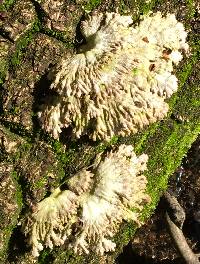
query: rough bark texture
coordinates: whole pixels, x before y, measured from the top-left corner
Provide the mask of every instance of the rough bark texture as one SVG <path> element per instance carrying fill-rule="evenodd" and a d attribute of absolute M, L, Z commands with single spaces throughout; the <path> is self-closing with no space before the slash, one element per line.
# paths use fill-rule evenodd
<path fill-rule="evenodd" d="M 147 219 L 156 207 L 160 196 L 167 186 L 168 178 L 174 171 L 200 131 L 200 123 L 199 54 L 199 44 L 198 35 L 200 31 L 199 21 L 200 11 L 198 1 L 194 0 L 170 1 L 158 0 L 146 1 L 136 0 L 116 1 L 104 0 L 92 0 L 88 1 L 80 0 L 73 1 L 33 0 L 3 0 L 0 4 L 0 126 L 0 257 L 1 263 L 22 263 L 27 264 L 32 262 L 30 250 L 26 245 L 26 241 L 17 224 L 24 219 L 25 213 L 34 208 L 34 204 L 49 194 L 50 190 L 55 188 L 71 175 L 86 166 L 90 165 L 96 154 L 108 149 L 113 145 L 124 143 L 133 144 L 137 154 L 145 153 L 149 155 L 148 170 L 146 174 L 148 178 L 148 192 L 151 196 L 153 202 L 145 208 L 142 215 L 143 220 Z M 179 91 L 169 100 L 170 110 L 167 119 L 152 125 L 147 129 L 135 135 L 125 138 L 113 138 L 110 143 L 93 142 L 86 137 L 72 142 L 69 137 L 61 136 L 60 142 L 54 140 L 42 131 L 37 121 L 36 113 L 38 109 L 38 105 L 46 94 L 48 89 L 47 72 L 64 53 L 71 54 L 82 40 L 79 30 L 79 24 L 85 13 L 93 10 L 97 12 L 114 11 L 118 10 L 122 14 L 131 14 L 136 22 L 140 14 L 144 14 L 151 10 L 166 13 L 175 13 L 177 19 L 183 23 L 189 32 L 188 41 L 191 48 L 191 54 L 188 58 L 184 58 L 181 64 L 175 71 L 179 81 Z M 118 246 L 116 252 L 105 256 L 101 258 L 91 253 L 89 256 L 76 256 L 66 249 L 66 245 L 52 251 L 44 250 L 38 260 L 38 264 L 47 263 L 68 264 L 81 263 L 112 263 L 123 247 L 128 242 L 135 232 L 135 226 L 131 224 L 123 224 L 119 233 L 115 238 Z"/>

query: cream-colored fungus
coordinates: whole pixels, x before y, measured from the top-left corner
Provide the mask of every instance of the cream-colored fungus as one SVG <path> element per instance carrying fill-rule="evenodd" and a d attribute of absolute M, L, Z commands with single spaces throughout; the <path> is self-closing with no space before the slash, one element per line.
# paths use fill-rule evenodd
<path fill-rule="evenodd" d="M 28 238 L 29 243 L 32 247 L 32 253 L 34 257 L 38 256 L 40 251 L 46 246 L 52 249 L 55 246 L 59 246 L 65 243 L 78 254 L 88 253 L 92 250 L 98 254 L 102 255 L 106 252 L 114 250 L 116 246 L 112 239 L 118 230 L 123 220 L 128 221 L 134 221 L 140 226 L 139 216 L 144 204 L 150 201 L 150 197 L 145 192 L 148 179 L 141 173 L 145 170 L 148 157 L 144 154 L 138 157 L 135 154 L 131 145 L 121 145 L 118 149 L 107 154 L 107 156 L 96 160 L 90 170 L 83 169 L 69 179 L 68 184 L 69 190 L 61 191 L 59 187 L 49 196 L 36 205 L 34 212 L 28 216 L 27 220 L 22 227 Z"/>
<path fill-rule="evenodd" d="M 173 14 L 169 14 L 164 18 L 160 12 L 156 12 L 142 17 L 139 25 L 134 26 L 131 16 L 123 16 L 117 13 L 94 14 L 81 24 L 81 31 L 86 40 L 86 44 L 81 46 L 75 55 L 69 58 L 64 58 L 53 68 L 48 77 L 51 81 L 51 89 L 55 91 L 58 95 L 53 105 L 43 105 L 39 117 L 42 127 L 55 138 L 58 138 L 62 128 L 72 126 L 72 135 L 78 138 L 83 134 L 87 134 L 94 140 L 109 140 L 115 135 L 120 135 L 124 136 L 136 132 L 144 127 L 165 117 L 168 110 L 168 105 L 164 100 L 172 95 L 177 89 L 177 80 L 176 76 L 172 74 L 173 70 L 173 64 L 178 64 L 182 57 L 181 52 L 189 50 L 186 41 L 187 34 L 182 23 L 178 22 Z"/>

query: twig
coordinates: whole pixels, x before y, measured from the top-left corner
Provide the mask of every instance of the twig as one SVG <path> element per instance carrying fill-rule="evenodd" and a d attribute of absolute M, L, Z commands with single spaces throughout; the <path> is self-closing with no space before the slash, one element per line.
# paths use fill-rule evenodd
<path fill-rule="evenodd" d="M 166 199 L 168 206 L 166 214 L 166 218 L 171 235 L 175 243 L 175 244 L 181 255 L 185 260 L 187 264 L 198 264 L 200 263 L 199 258 L 200 255 L 198 254 L 193 253 L 193 252 L 189 246 L 183 233 L 181 229 L 185 219 L 185 213 L 183 209 L 180 205 L 175 197 L 166 192 L 164 195 L 165 200 Z M 172 221 L 172 217 L 177 222 L 180 227 L 180 228 Z"/>
<path fill-rule="evenodd" d="M 194 254 L 190 247 L 188 245 L 184 235 L 180 228 L 177 227 L 170 218 L 168 214 L 169 213 L 166 213 L 166 217 L 170 232 L 173 239 L 180 253 L 185 260 L 187 264 L 199 264 L 199 254 Z"/>
<path fill-rule="evenodd" d="M 179 203 L 175 197 L 169 193 L 167 192 L 165 192 L 164 195 L 165 202 L 167 203 L 167 211 L 171 220 L 181 229 L 182 229 L 183 224 L 185 220 L 185 212 L 183 208 Z"/>

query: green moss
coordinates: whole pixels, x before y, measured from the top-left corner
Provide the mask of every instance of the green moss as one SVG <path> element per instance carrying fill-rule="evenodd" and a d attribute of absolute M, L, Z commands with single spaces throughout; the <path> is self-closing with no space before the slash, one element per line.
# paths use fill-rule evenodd
<path fill-rule="evenodd" d="M 127 141 L 134 146 L 134 150 L 138 155 L 141 154 L 144 149 L 145 145 L 148 140 L 149 137 L 153 136 L 156 131 L 156 130 L 159 126 L 159 122 L 158 122 L 154 124 L 153 124 L 142 132 L 140 132 L 133 136 L 128 138 L 129 139 L 123 139 L 122 138 L 121 143 L 126 143 Z"/>
<path fill-rule="evenodd" d="M 119 4 L 119 10 L 120 14 L 126 14 L 129 10 L 129 6 L 128 8 L 127 3 L 124 2 L 126 1 L 121 0 Z"/>
<path fill-rule="evenodd" d="M 51 144 L 53 150 L 57 156 L 57 158 L 63 165 L 64 166 L 71 166 L 72 163 L 75 169 L 78 163 L 82 161 L 83 163 L 88 165 L 92 158 L 98 153 L 102 152 L 113 145 L 117 144 L 118 140 L 118 136 L 114 136 L 109 142 L 98 142 L 94 143 L 93 149 L 91 152 L 91 146 L 84 146 L 84 144 L 79 145 L 76 141 L 68 143 L 68 148 L 66 151 L 62 143 L 57 140 L 50 139 L 49 143 Z M 82 155 L 79 154 L 83 151 Z M 78 158 L 79 162 L 76 162 Z"/>
<path fill-rule="evenodd" d="M 91 1 L 86 1 L 86 4 L 84 4 L 84 10 L 89 12 L 98 7 L 98 5 L 102 4 L 101 3 L 101 0 L 89 0 Z"/>
<path fill-rule="evenodd" d="M 9 62 L 9 66 L 13 71 L 13 67 L 15 69 L 19 64 L 20 66 L 21 61 L 23 57 L 24 52 L 29 43 L 33 40 L 34 34 L 40 30 L 40 23 L 39 21 L 35 21 L 33 24 L 33 25 L 30 30 L 29 30 L 21 37 L 19 39 L 16 43 L 16 47 L 15 51 L 10 58 Z"/>
<path fill-rule="evenodd" d="M 195 5 L 193 1 L 194 0 L 186 0 L 187 12 L 187 16 L 186 17 L 188 20 L 194 17 L 195 11 Z"/>
<path fill-rule="evenodd" d="M 14 193 L 13 198 L 16 202 L 18 207 L 13 211 L 12 216 L 11 215 L 8 217 L 13 217 L 8 221 L 6 227 L 2 230 L 1 231 L 5 240 L 4 241 L 3 250 L 1 247 L 0 252 L 0 260 L 4 261 L 4 260 L 7 256 L 7 250 L 9 243 L 10 238 L 14 228 L 16 227 L 19 215 L 21 211 L 23 205 L 21 188 L 17 181 L 18 175 L 17 177 L 17 173 L 13 170 L 11 174 L 11 177 L 15 187 L 16 188 Z M 0 216 L 0 220 L 2 220 L 1 218 L 1 214 Z M 5 220 L 6 219 L 3 219 L 3 223 Z M 11 202 L 13 202 L 12 200 Z"/>
<path fill-rule="evenodd" d="M 51 145 L 53 150 L 57 156 L 57 159 L 64 165 L 69 162 L 70 162 L 71 158 L 69 157 L 72 157 L 74 153 L 75 152 L 71 149 L 66 155 L 63 144 L 57 140 L 55 140 L 51 139 L 49 142 Z"/>
<path fill-rule="evenodd" d="M 131 13 L 133 20 L 133 21 L 137 21 L 139 19 L 140 15 L 144 15 L 149 13 L 149 12 L 155 5 L 155 0 L 146 1 L 140 0 L 121 0 L 118 8 L 120 13 L 125 15 Z"/>
<path fill-rule="evenodd" d="M 21 187 L 18 183 L 18 175 L 16 171 L 13 171 L 11 175 L 12 179 L 15 184 L 16 188 L 15 198 L 18 205 L 18 212 L 16 212 L 17 214 L 18 217 L 19 211 L 21 211 L 23 204 L 22 192 Z"/>
<path fill-rule="evenodd" d="M 111 140 L 107 142 L 99 142 L 95 143 L 97 144 L 95 148 L 95 152 L 98 153 L 100 153 L 104 151 L 108 148 L 112 146 L 113 146 L 118 143 L 119 137 L 117 136 L 113 136 Z"/>
<path fill-rule="evenodd" d="M 84 263 L 84 257 L 82 256 L 73 256 L 73 251 L 71 250 L 63 250 L 60 248 L 58 248 L 52 251 L 48 249 L 44 251 L 42 251 L 38 260 L 38 264 L 46 264 L 47 262 L 54 263 L 65 263 L 75 264 Z M 56 259 L 52 256 L 56 253 L 57 256 Z M 69 261 L 67 262 L 66 262 L 66 258 Z"/>
<path fill-rule="evenodd" d="M 38 261 L 39 264 L 53 263 L 52 262 L 52 256 L 50 252 L 50 249 L 45 249 L 47 250 L 43 250 L 40 255 Z"/>
<path fill-rule="evenodd" d="M 4 83 L 8 69 L 8 61 L 6 60 L 2 60 L 0 63 L 0 85 Z"/>
<path fill-rule="evenodd" d="M 40 32 L 49 36 L 55 38 L 60 41 L 64 43 L 65 47 L 71 49 L 69 48 L 74 48 L 74 44 L 73 41 L 72 41 L 66 37 L 67 32 L 62 32 L 54 30 L 49 29 L 44 27 L 42 27 Z"/>
<path fill-rule="evenodd" d="M 40 189 L 44 188 L 47 183 L 47 179 L 48 181 L 47 177 L 48 179 L 47 175 L 45 175 L 41 178 L 34 184 L 33 188 L 34 189 L 32 190 L 37 189 L 35 190 Z"/>
<path fill-rule="evenodd" d="M 193 53 L 189 58 L 187 62 L 188 63 L 185 63 L 181 69 L 176 73 L 176 75 L 179 81 L 179 90 L 181 89 L 187 80 L 191 73 L 194 65 L 196 64 L 198 59 L 197 56 L 197 52 L 193 52 Z"/>
<path fill-rule="evenodd" d="M 4 0 L 2 4 L 0 4 L 0 11 L 6 11 L 10 9 L 8 8 L 11 8 L 16 1 L 17 0 Z"/>
<path fill-rule="evenodd" d="M 141 1 L 140 4 L 140 13 L 142 13 L 144 15 L 149 13 L 155 5 L 156 0 L 152 0 L 150 1 Z"/>

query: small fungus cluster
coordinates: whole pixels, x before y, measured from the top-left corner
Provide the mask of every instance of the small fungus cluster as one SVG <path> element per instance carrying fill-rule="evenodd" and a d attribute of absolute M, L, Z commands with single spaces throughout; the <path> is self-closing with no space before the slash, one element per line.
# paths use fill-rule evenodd
<path fill-rule="evenodd" d="M 139 216 L 144 204 L 150 201 L 150 197 L 144 192 L 146 191 L 147 179 L 142 173 L 146 168 L 148 157 L 144 154 L 138 157 L 135 154 L 131 145 L 122 145 L 116 150 L 111 152 L 104 156 L 97 157 L 93 165 L 90 170 L 83 169 L 68 180 L 68 190 L 61 191 L 59 187 L 49 196 L 36 205 L 33 214 L 30 214 L 23 226 L 23 229 L 28 238 L 29 243 L 32 247 L 32 253 L 34 257 L 37 257 L 44 246 L 51 248 L 62 245 L 65 241 L 77 254 L 89 253 L 89 250 L 93 250 L 98 254 L 102 255 L 106 252 L 114 250 L 116 245 L 112 240 L 112 238 L 118 230 L 123 220 L 130 221 L 134 221 L 140 226 Z M 135 207 L 135 211 L 130 210 Z"/>
<path fill-rule="evenodd" d="M 165 117 L 168 110 L 168 105 L 164 100 L 172 95 L 177 89 L 177 78 L 172 74 L 173 68 L 173 64 L 177 64 L 182 58 L 181 51 L 188 51 L 188 45 L 186 41 L 187 34 L 182 23 L 178 22 L 173 14 L 169 14 L 164 18 L 160 12 L 150 14 L 142 17 L 140 23 L 134 27 L 131 16 L 123 16 L 117 13 L 97 13 L 91 16 L 81 24 L 81 31 L 87 43 L 80 47 L 76 54 L 69 58 L 63 58 L 51 71 L 48 76 L 51 83 L 50 88 L 58 94 L 53 104 L 48 104 L 43 105 L 39 114 L 39 118 L 43 128 L 55 138 L 59 138 L 62 128 L 71 127 L 73 136 L 78 138 L 84 134 L 88 134 L 91 139 L 109 140 L 115 135 L 125 136 L 136 132 L 146 126 Z"/>

